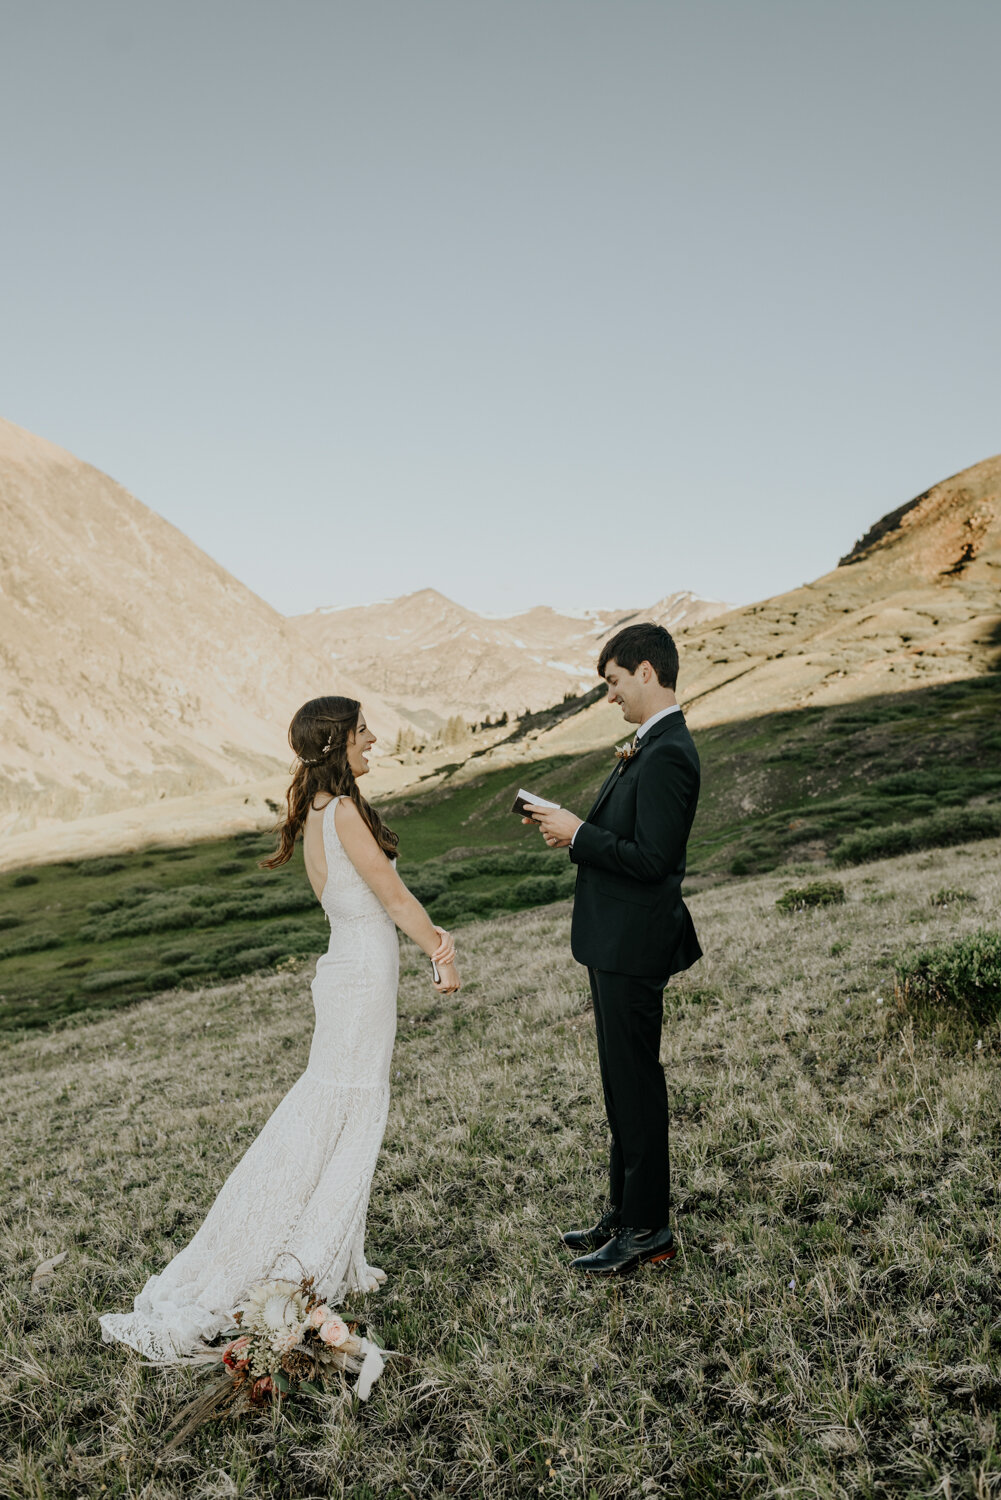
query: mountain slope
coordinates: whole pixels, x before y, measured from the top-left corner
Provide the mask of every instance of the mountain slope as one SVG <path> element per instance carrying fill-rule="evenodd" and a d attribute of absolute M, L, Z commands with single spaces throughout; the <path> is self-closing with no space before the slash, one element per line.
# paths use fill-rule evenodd
<path fill-rule="evenodd" d="M 322 691 L 362 691 L 309 649 L 298 631 L 181 534 L 101 472 L 8 422 L 0 420 L 0 779 L 0 827 L 7 833 L 30 828 L 47 819 L 66 819 L 248 781 L 285 768 L 290 758 L 285 737 L 290 715 L 303 700 Z M 367 690 L 364 703 L 382 734 L 394 734 L 400 721 Z"/>
<path fill-rule="evenodd" d="M 676 631 L 681 657 L 680 696 L 691 724 L 698 726 L 806 707 L 833 704 L 991 673 L 1001 665 L 1001 456 L 992 457 L 940 483 L 878 521 L 829 574 L 795 590 Z M 624 733 L 620 715 L 600 702 L 535 738 L 530 754 L 564 753 L 612 741 Z"/>

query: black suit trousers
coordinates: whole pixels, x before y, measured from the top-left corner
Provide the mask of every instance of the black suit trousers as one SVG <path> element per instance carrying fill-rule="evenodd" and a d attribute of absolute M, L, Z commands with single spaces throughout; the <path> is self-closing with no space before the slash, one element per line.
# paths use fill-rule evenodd
<path fill-rule="evenodd" d="M 635 1228 L 659 1228 L 668 1224 L 670 1184 L 669 1157 L 669 1122 L 666 1083 L 660 1060 L 664 981 L 644 978 L 588 968 L 596 1025 L 599 1062 L 607 1117 L 611 1133 L 610 1176 L 610 1203 L 620 1210 L 622 1224 Z"/>

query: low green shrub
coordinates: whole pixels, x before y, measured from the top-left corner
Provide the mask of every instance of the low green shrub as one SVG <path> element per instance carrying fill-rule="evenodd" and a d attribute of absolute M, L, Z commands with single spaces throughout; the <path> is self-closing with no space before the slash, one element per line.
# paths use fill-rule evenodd
<path fill-rule="evenodd" d="M 14 875 L 11 884 L 15 887 L 26 887 L 39 883 L 39 876 L 31 872 L 24 871 Z"/>
<path fill-rule="evenodd" d="M 817 839 L 823 837 L 825 830 L 822 824 L 806 822 L 795 828 L 787 828 L 782 834 L 783 842 L 787 844 L 793 844 Z"/>
<path fill-rule="evenodd" d="M 268 967 L 287 955 L 287 947 L 274 945 L 243 950 L 217 967 L 216 973 L 225 978 L 236 976 Z"/>
<path fill-rule="evenodd" d="M 898 961 L 895 968 L 897 1002 L 905 1009 L 937 1023 L 960 1019 L 981 1027 L 1001 1017 L 1001 931 L 983 929 L 950 943 L 933 947 Z"/>
<path fill-rule="evenodd" d="M 188 946 L 165 949 L 159 954 L 158 963 L 174 966 L 188 962 L 192 957 L 192 948 Z"/>
<path fill-rule="evenodd" d="M 508 904 L 515 907 L 534 906 L 566 899 L 574 893 L 576 877 L 576 870 L 573 866 L 553 874 L 530 876 L 518 881 L 510 888 Z"/>
<path fill-rule="evenodd" d="M 412 893 L 421 903 L 427 906 L 441 896 L 447 886 L 447 879 L 439 867 L 419 867 L 409 876 L 405 876 L 405 882 Z"/>
<path fill-rule="evenodd" d="M 539 849 L 527 843 L 512 852 L 478 856 L 456 861 L 450 861 L 440 867 L 451 884 L 482 878 L 539 873 L 544 873 L 551 868 L 552 854 L 547 848 Z"/>
<path fill-rule="evenodd" d="M 180 983 L 182 976 L 180 970 L 165 967 L 149 973 L 146 979 L 146 985 L 152 990 L 162 990 L 175 987 Z"/>
<path fill-rule="evenodd" d="M 952 905 L 973 902 L 977 899 L 973 894 L 963 889 L 946 887 L 934 892 L 929 898 L 929 903 L 936 907 L 946 907 Z"/>
<path fill-rule="evenodd" d="M 9 930 L 20 925 L 23 919 L 13 914 L 4 913 L 0 915 L 0 931 Z"/>
<path fill-rule="evenodd" d="M 87 876 L 103 876 L 121 871 L 126 868 L 126 861 L 120 858 L 102 857 L 80 862 L 78 868 L 80 874 Z"/>
<path fill-rule="evenodd" d="M 274 887 L 268 885 L 238 890 L 192 885 L 142 895 L 136 902 L 126 898 L 96 920 L 82 927 L 79 935 L 82 940 L 100 942 L 123 937 L 141 936 L 188 927 L 204 928 L 221 926 L 232 921 L 264 920 L 317 907 L 316 897 L 308 885 L 298 883 Z M 103 903 L 93 903 L 94 909 Z"/>
<path fill-rule="evenodd" d="M 87 992 L 94 992 L 121 987 L 126 984 L 142 985 L 146 978 L 145 972 L 141 970 L 111 969 L 99 971 L 80 981 L 80 990 Z"/>
<path fill-rule="evenodd" d="M 932 795 L 937 791 L 941 778 L 928 771 L 914 770 L 897 772 L 881 778 L 872 783 L 871 791 L 893 797 L 920 794 Z"/>
<path fill-rule="evenodd" d="M 244 873 L 247 867 L 246 862 L 239 860 L 228 860 L 219 864 L 216 868 L 216 873 L 223 875 L 237 874 Z"/>
<path fill-rule="evenodd" d="M 0 959 L 4 959 L 48 950 L 60 946 L 63 940 L 60 936 L 49 933 L 39 933 L 23 937 L 0 947 Z"/>
<path fill-rule="evenodd" d="M 452 892 L 447 890 L 433 904 L 431 915 L 435 921 L 445 925 L 465 920 L 471 920 L 496 904 L 498 898 L 490 894 L 466 890 Z"/>
<path fill-rule="evenodd" d="M 1001 807 L 981 807 L 942 811 L 906 824 L 891 824 L 861 831 L 841 840 L 832 853 L 832 862 L 839 867 L 891 857 L 916 850 L 948 846 L 998 835 L 1001 831 Z"/>
<path fill-rule="evenodd" d="M 776 901 L 776 906 L 782 911 L 788 913 L 799 912 L 815 908 L 846 903 L 845 890 L 839 881 L 817 881 L 798 888 L 788 888 Z"/>
<path fill-rule="evenodd" d="M 139 905 L 146 897 L 156 891 L 156 887 L 145 884 L 137 884 L 125 891 L 115 895 L 87 903 L 86 909 L 89 914 L 95 916 L 104 915 L 112 911 Z"/>

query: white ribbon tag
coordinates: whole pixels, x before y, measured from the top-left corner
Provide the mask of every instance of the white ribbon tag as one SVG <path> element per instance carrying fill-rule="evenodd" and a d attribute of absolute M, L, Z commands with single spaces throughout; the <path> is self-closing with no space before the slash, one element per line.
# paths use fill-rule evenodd
<path fill-rule="evenodd" d="M 380 1348 L 366 1339 L 362 1339 L 362 1346 L 364 1356 L 355 1389 L 355 1393 L 359 1400 L 366 1401 L 374 1384 L 383 1372 L 385 1364 Z"/>

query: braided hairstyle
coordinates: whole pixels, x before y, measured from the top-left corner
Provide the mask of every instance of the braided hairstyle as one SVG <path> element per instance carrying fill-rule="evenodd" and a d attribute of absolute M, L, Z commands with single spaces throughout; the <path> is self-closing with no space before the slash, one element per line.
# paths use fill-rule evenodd
<path fill-rule="evenodd" d="M 399 840 L 361 794 L 347 757 L 349 735 L 357 729 L 361 710 L 360 701 L 340 696 L 327 696 L 308 701 L 295 713 L 289 729 L 288 741 L 298 760 L 292 771 L 292 780 L 288 789 L 286 814 L 275 830 L 279 837 L 278 847 L 271 857 L 261 862 L 262 867 L 274 869 L 288 862 L 317 795 L 349 796 L 383 851 L 390 859 L 396 854 Z"/>

